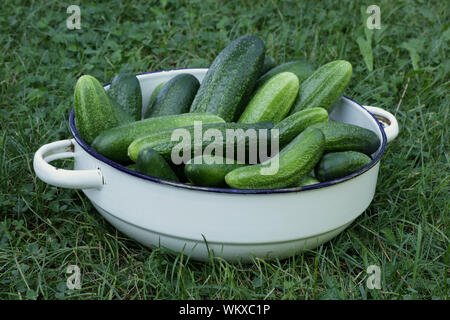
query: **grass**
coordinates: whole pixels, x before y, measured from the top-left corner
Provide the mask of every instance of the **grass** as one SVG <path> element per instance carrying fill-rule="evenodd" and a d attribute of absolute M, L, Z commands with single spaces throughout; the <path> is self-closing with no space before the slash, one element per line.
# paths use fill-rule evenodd
<path fill-rule="evenodd" d="M 1 25 L 0 87 L 0 299 L 269 299 L 449 299 L 449 167 L 448 100 L 450 60 L 447 55 L 450 37 L 448 1 L 377 1 L 381 11 L 381 30 L 367 31 L 362 13 L 373 2 L 303 1 L 152 1 L 145 5 L 132 1 L 113 0 L 105 4 L 81 3 L 81 30 L 67 30 L 66 25 L 68 3 L 57 1 L 5 1 L 2 5 Z M 99 215 L 80 191 L 52 187 L 38 180 L 32 169 L 33 153 L 43 144 L 70 137 L 67 123 L 75 81 L 81 74 L 90 74 L 107 83 L 117 72 L 144 72 L 190 67 L 207 67 L 218 53 L 233 39 L 247 33 L 257 34 L 265 41 L 268 54 L 280 62 L 306 58 L 317 66 L 336 59 L 345 59 L 353 63 L 353 77 L 345 94 L 364 104 L 382 107 L 396 115 L 401 129 L 399 137 L 389 145 L 383 158 L 375 197 L 369 208 L 342 234 L 318 248 L 282 261 L 257 259 L 248 265 L 232 264 L 217 258 L 204 263 L 190 261 L 186 256 L 172 254 L 160 248 L 151 250 L 140 245 L 117 231 Z M 81 290 L 67 290 L 67 265 L 77 264 L 82 271 Z M 381 267 L 381 290 L 371 290 L 366 287 L 367 267 L 373 264 Z M 57 164 L 70 166 L 70 161 Z"/>

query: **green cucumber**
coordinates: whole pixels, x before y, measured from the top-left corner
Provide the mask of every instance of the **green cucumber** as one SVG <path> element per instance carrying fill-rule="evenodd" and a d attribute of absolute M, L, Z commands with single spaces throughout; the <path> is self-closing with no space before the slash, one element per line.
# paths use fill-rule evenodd
<path fill-rule="evenodd" d="M 275 174 L 262 174 L 262 169 L 269 167 L 271 160 L 266 161 L 260 164 L 238 168 L 227 174 L 225 178 L 227 184 L 232 188 L 245 189 L 268 189 L 290 187 L 295 185 L 301 178 L 309 173 L 320 159 L 324 149 L 325 139 L 321 131 L 319 129 L 302 132 L 284 148 L 280 151 L 278 159 L 279 166 Z"/>
<path fill-rule="evenodd" d="M 121 163 L 125 163 L 130 161 L 127 155 L 127 151 L 129 144 L 139 136 L 159 130 L 193 125 L 195 121 L 200 121 L 203 123 L 210 123 L 225 122 L 220 117 L 210 114 L 188 114 L 165 116 L 146 119 L 129 123 L 104 131 L 96 137 L 92 144 L 92 146 L 97 152 L 114 161 Z"/>
<path fill-rule="evenodd" d="M 83 75 L 78 80 L 75 87 L 74 96 L 74 110 L 77 129 L 81 137 L 86 143 L 90 144 L 101 131 L 117 126 L 118 123 L 110 101 L 103 87 L 97 79 L 89 75 Z"/>
<path fill-rule="evenodd" d="M 254 35 L 246 35 L 235 40 L 230 44 L 217 56 L 208 70 L 203 80 L 191 106 L 190 112 L 212 113 L 221 117 L 227 122 L 236 121 L 250 98 L 263 65 L 265 54 L 265 46 L 261 39 Z"/>
<path fill-rule="evenodd" d="M 142 94 L 140 85 L 136 75 L 132 74 L 125 73 L 116 75 L 112 80 L 110 86 L 108 90 L 108 95 L 112 98 L 121 106 L 122 106 L 123 110 L 135 120 L 140 120 L 142 117 Z"/>
<path fill-rule="evenodd" d="M 328 113 L 325 109 L 321 108 L 311 108 L 294 113 L 275 125 L 273 129 L 279 129 L 279 145 L 281 149 L 286 145 L 298 135 L 310 126 L 316 123 L 328 121 Z"/>
<path fill-rule="evenodd" d="M 330 111 L 336 100 L 342 95 L 343 91 L 349 82 L 352 74 L 352 65 L 348 62 L 344 60 L 337 60 L 323 65 L 304 81 L 300 84 L 299 94 L 298 98 L 291 112 L 292 113 L 308 108 L 321 107 L 329 111 Z"/>
<path fill-rule="evenodd" d="M 266 55 L 264 59 L 263 67 L 262 67 L 261 71 L 261 75 L 263 75 L 267 72 L 275 67 L 276 67 L 276 63 L 274 59 L 271 57 L 267 55 Z"/>
<path fill-rule="evenodd" d="M 245 164 L 241 164 L 236 161 L 217 156 L 200 156 L 192 159 L 186 164 L 184 169 L 186 177 L 195 185 L 211 187 L 226 187 L 225 177 L 228 172 L 240 167 L 245 166 Z M 227 159 L 230 163 L 227 163 Z"/>
<path fill-rule="evenodd" d="M 151 109 L 155 100 L 156 100 L 156 96 L 157 96 L 159 92 L 165 84 L 167 82 L 160 82 L 162 83 L 158 84 L 152 92 L 149 102 L 144 114 L 147 113 L 147 110 Z"/>
<path fill-rule="evenodd" d="M 306 186 L 320 183 L 321 182 L 314 177 L 310 175 L 305 175 L 296 186 L 300 187 L 302 186 Z"/>
<path fill-rule="evenodd" d="M 314 72 L 314 66 L 310 62 L 299 60 L 295 60 L 297 61 L 292 61 L 281 64 L 271 69 L 260 77 L 257 82 L 257 87 L 259 87 L 265 83 L 269 79 L 277 74 L 284 72 L 291 72 L 295 74 L 298 78 L 300 84 Z"/>
<path fill-rule="evenodd" d="M 113 98 L 109 96 L 110 104 L 111 102 L 111 107 L 114 113 L 116 119 L 118 123 L 118 125 L 121 125 L 135 121 L 133 117 L 122 108 L 122 106 L 117 103 Z"/>
<path fill-rule="evenodd" d="M 189 112 L 189 109 L 198 89 L 200 84 L 196 77 L 188 73 L 184 73 L 176 76 L 169 80 L 159 91 L 151 107 L 147 108 L 144 118 L 180 114 Z"/>
<path fill-rule="evenodd" d="M 173 150 L 180 150 L 190 149 L 191 155 L 183 155 L 183 159 L 186 159 L 185 164 L 193 155 L 198 156 L 194 152 L 195 129 L 200 131 L 200 128 L 193 125 L 182 128 L 188 135 L 185 139 L 178 136 L 172 140 L 173 129 L 160 130 L 140 137 L 134 140 L 128 147 L 128 154 L 131 160 L 135 160 L 140 150 L 147 147 L 151 147 L 158 152 L 167 160 L 171 160 L 172 150 L 175 146 L 177 148 Z M 245 158 L 248 155 L 250 140 L 243 135 L 234 138 L 233 141 L 226 140 L 227 132 L 236 132 L 241 129 L 244 134 L 247 129 L 255 129 L 256 141 L 251 138 L 251 142 L 256 143 L 257 148 L 259 146 L 260 130 L 268 130 L 268 134 L 265 138 L 269 145 L 270 139 L 270 130 L 273 126 L 273 124 L 266 122 L 252 124 L 228 123 L 214 123 L 202 125 L 201 130 L 201 138 L 207 130 L 212 129 L 221 134 L 223 140 L 219 141 L 215 141 L 215 139 L 202 139 L 201 148 L 203 152 L 207 147 L 213 143 L 217 144 L 217 148 L 222 150 L 222 155 L 226 155 L 226 148 L 233 148 L 235 156 L 237 153 L 237 142 L 245 142 Z M 195 148 L 200 150 L 200 145 Z"/>
<path fill-rule="evenodd" d="M 299 81 L 296 75 L 290 72 L 284 72 L 276 75 L 271 78 L 262 86 L 258 89 L 240 117 L 238 121 L 240 123 L 253 123 L 263 121 L 271 121 L 276 124 L 282 120 L 289 111 L 297 95 L 299 87 Z"/>
<path fill-rule="evenodd" d="M 167 162 L 157 152 L 150 148 L 146 148 L 140 151 L 136 161 L 136 165 L 135 170 L 150 176 L 172 181 L 179 182 L 178 178 Z"/>
<path fill-rule="evenodd" d="M 380 140 L 374 132 L 365 128 L 350 124 L 339 122 L 323 122 L 312 125 L 314 126 L 311 127 L 320 129 L 325 136 L 326 141 L 325 150 L 329 152 L 332 151 L 358 151 L 370 155 L 378 150 L 380 144 Z"/>
<path fill-rule="evenodd" d="M 372 161 L 370 157 L 362 153 L 354 151 L 347 151 L 343 152 L 337 152 L 329 153 L 325 154 L 317 165 L 315 169 L 315 176 L 322 182 L 340 178 L 350 174 L 361 169 L 367 165 Z"/>

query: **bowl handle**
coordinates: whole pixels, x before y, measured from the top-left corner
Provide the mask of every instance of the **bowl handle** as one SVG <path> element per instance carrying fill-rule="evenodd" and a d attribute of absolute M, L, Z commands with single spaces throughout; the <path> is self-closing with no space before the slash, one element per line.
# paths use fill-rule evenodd
<path fill-rule="evenodd" d="M 70 139 L 53 142 L 42 146 L 38 149 L 34 156 L 33 165 L 36 175 L 43 181 L 49 184 L 60 187 L 77 189 L 100 188 L 103 186 L 104 182 L 103 176 L 99 168 L 95 170 L 68 170 L 56 168 L 48 163 L 58 159 L 70 158 L 75 156 L 75 141 Z"/>
<path fill-rule="evenodd" d="M 384 129 L 388 143 L 396 138 L 399 132 L 399 126 L 397 120 L 394 115 L 387 111 L 378 107 L 368 106 L 364 106 L 368 111 L 374 115 L 377 120 L 381 123 Z"/>

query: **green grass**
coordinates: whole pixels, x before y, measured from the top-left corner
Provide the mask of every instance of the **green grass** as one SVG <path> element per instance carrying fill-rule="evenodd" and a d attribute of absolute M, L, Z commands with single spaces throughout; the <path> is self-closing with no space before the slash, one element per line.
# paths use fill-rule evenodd
<path fill-rule="evenodd" d="M 145 6 L 137 2 L 114 0 L 101 5 L 83 1 L 81 5 L 81 30 L 67 30 L 65 20 L 68 3 L 48 1 L 7 1 L 2 3 L 1 25 L 0 87 L 0 299 L 172 299 L 176 298 L 271 299 L 449 299 L 449 176 L 448 91 L 450 22 L 447 1 L 379 1 L 382 29 L 367 33 L 361 11 L 373 2 L 327 1 L 319 5 L 314 1 L 153 1 Z M 265 41 L 268 53 L 280 63 L 296 59 L 307 59 L 317 66 L 336 59 L 346 59 L 353 64 L 353 77 L 345 94 L 364 104 L 382 107 L 396 114 L 401 130 L 399 137 L 389 145 L 383 158 L 375 197 L 369 208 L 346 230 L 336 238 L 314 250 L 280 261 L 256 260 L 249 265 L 230 264 L 217 258 L 206 263 L 192 262 L 185 256 L 172 254 L 162 249 L 147 249 L 118 232 L 99 215 L 80 191 L 52 187 L 40 181 L 32 170 L 33 153 L 43 144 L 70 137 L 67 121 L 76 79 L 83 74 L 90 74 L 107 83 L 118 72 L 144 72 L 190 67 L 207 67 L 218 53 L 233 39 L 247 33 L 257 34 Z M 67 265 L 79 265 L 82 273 L 82 289 L 70 291 L 66 287 Z M 373 263 L 381 267 L 381 290 L 369 290 L 366 286 L 366 268 Z M 56 164 L 70 167 L 70 161 Z M 372 61 L 373 71 L 368 70 Z"/>

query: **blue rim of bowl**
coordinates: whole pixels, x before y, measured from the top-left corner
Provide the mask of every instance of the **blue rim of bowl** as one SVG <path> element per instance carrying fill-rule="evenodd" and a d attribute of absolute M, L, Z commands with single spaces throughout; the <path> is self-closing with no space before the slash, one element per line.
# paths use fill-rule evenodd
<path fill-rule="evenodd" d="M 76 127 L 75 122 L 74 110 L 72 109 L 69 116 L 69 125 L 76 142 L 89 154 L 98 160 L 120 171 L 142 179 L 165 185 L 191 190 L 232 194 L 262 194 L 285 193 L 298 192 L 317 189 L 339 184 L 354 178 L 366 172 L 376 165 L 380 160 L 385 151 L 387 140 L 383 126 L 381 124 L 374 115 L 361 105 L 349 97 L 343 96 L 346 99 L 350 100 L 363 109 L 374 119 L 378 126 L 382 135 L 382 142 L 381 149 L 370 163 L 361 169 L 341 178 L 302 187 L 297 187 L 273 189 L 244 189 L 222 188 L 210 187 L 194 186 L 179 182 L 175 182 L 143 174 L 128 168 L 105 157 L 98 153 L 87 144 L 80 136 Z M 144 73 L 139 75 L 150 74 L 148 73 Z M 106 86 L 110 84 L 109 83 L 104 85 Z"/>

